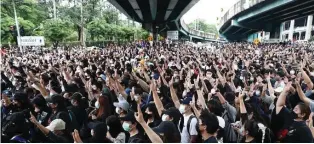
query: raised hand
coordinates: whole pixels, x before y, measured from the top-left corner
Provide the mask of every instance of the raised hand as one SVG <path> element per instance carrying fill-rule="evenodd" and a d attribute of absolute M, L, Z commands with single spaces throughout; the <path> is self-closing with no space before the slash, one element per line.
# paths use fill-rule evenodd
<path fill-rule="evenodd" d="M 137 107 L 138 112 L 135 112 L 134 115 L 136 120 L 141 124 L 145 123 L 145 121 L 143 117 L 143 114 L 140 107 L 140 104 L 138 104 Z"/>
<path fill-rule="evenodd" d="M 34 115 L 30 112 L 30 118 L 29 118 L 32 123 L 36 125 L 37 123 L 38 125 L 38 122 Z"/>
<path fill-rule="evenodd" d="M 73 133 L 72 134 L 72 138 L 73 136 L 74 143 L 83 143 L 80 137 L 78 130 L 75 129 Z"/>

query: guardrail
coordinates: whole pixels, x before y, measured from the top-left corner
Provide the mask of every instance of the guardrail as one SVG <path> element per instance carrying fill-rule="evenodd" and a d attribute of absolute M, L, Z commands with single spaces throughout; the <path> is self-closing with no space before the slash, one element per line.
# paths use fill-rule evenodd
<path fill-rule="evenodd" d="M 237 14 L 241 12 L 254 6 L 255 5 L 264 1 L 267 1 L 265 0 L 240 0 L 229 9 L 228 10 L 222 17 L 220 20 L 220 24 L 221 26 L 231 18 Z"/>
<path fill-rule="evenodd" d="M 216 34 L 212 33 L 206 33 L 203 31 L 192 29 L 189 28 L 182 18 L 181 17 L 180 21 L 182 28 L 190 34 L 197 36 L 202 37 L 209 39 L 215 39 Z"/>

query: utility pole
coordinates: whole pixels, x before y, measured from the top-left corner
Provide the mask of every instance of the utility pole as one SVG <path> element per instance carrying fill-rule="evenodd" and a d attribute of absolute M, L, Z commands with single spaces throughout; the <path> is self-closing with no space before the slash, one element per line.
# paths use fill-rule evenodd
<path fill-rule="evenodd" d="M 56 14 L 56 2 L 57 1 L 53 0 L 53 9 L 54 15 L 54 19 L 55 21 L 57 17 Z"/>
<path fill-rule="evenodd" d="M 21 42 L 20 37 L 20 31 L 18 22 L 17 15 L 16 11 L 15 4 L 14 0 L 12 0 L 12 1 L 14 12 L 15 21 L 17 34 L 17 40 L 18 46 L 22 54 L 23 52 L 23 50 L 20 44 L 20 40 Z"/>
<path fill-rule="evenodd" d="M 84 28 L 83 23 L 84 25 L 83 14 L 83 0 L 81 0 L 81 31 L 80 35 L 81 33 L 80 39 L 81 37 L 81 43 L 82 47 L 85 47 L 84 36 Z"/>

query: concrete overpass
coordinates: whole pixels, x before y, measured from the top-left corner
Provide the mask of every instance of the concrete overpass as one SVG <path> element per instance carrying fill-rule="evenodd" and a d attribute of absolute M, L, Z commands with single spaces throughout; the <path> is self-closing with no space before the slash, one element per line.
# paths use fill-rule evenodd
<path fill-rule="evenodd" d="M 157 34 L 166 35 L 167 30 L 179 30 L 183 34 L 189 37 L 203 40 L 209 38 L 209 34 L 204 34 L 200 32 L 195 31 L 188 28 L 185 23 L 183 25 L 182 22 L 181 17 L 196 4 L 200 0 L 107 0 L 130 19 L 132 19 L 142 24 L 143 28 L 153 33 L 154 39 L 157 39 Z"/>
<path fill-rule="evenodd" d="M 247 38 L 251 34 L 255 33 L 259 31 L 263 31 L 270 32 L 270 38 L 279 38 L 281 23 L 286 21 L 291 20 L 309 15 L 314 13 L 314 0 L 240 0 L 227 11 L 221 19 L 221 26 L 219 30 L 220 34 L 224 35 L 227 39 L 232 40 L 243 40 Z"/>

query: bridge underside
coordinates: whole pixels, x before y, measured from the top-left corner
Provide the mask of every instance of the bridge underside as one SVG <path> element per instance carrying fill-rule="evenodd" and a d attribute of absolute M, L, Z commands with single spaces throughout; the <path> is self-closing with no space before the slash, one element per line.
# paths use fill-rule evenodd
<path fill-rule="evenodd" d="M 244 11 L 229 19 L 220 29 L 220 33 L 230 40 L 241 40 L 247 38 L 247 36 L 253 33 L 260 31 L 273 31 L 276 27 L 280 26 L 280 23 L 290 20 L 309 15 L 314 14 L 314 0 L 274 0 L 272 1 L 266 1 L 256 5 Z"/>
<path fill-rule="evenodd" d="M 175 23 L 191 8 L 200 0 L 107 0 L 112 4 L 129 18 L 134 20 L 142 24 L 144 28 L 154 33 L 158 33 L 162 30 L 176 30 L 180 27 Z"/>

